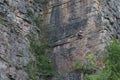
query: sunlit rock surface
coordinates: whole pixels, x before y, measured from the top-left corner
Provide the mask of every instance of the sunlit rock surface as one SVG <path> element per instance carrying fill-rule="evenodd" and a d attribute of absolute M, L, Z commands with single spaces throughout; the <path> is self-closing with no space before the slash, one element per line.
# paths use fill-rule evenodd
<path fill-rule="evenodd" d="M 25 72 L 24 67 L 26 67 L 30 60 L 31 56 L 30 47 L 29 42 L 26 36 L 28 34 L 29 34 L 32 29 L 31 27 L 33 22 L 32 21 L 29 17 L 28 13 L 28 9 L 29 10 L 33 11 L 35 15 L 38 15 L 43 9 L 43 12 L 45 16 L 45 21 L 47 26 L 50 31 L 48 36 L 50 37 L 49 43 L 51 48 L 51 55 L 54 60 L 55 64 L 55 70 L 61 74 L 60 80 L 80 80 L 80 73 L 76 72 L 75 69 L 77 69 L 73 65 L 75 61 L 79 60 L 83 61 L 85 56 L 89 54 L 95 54 L 99 59 L 99 56 L 104 49 L 105 45 L 109 42 L 111 35 L 115 36 L 118 39 L 120 39 L 120 0 L 47 0 L 50 2 L 46 6 L 44 6 L 48 8 L 44 8 L 41 4 L 39 0 L 0 0 L 0 80 L 29 80 L 28 75 L 29 73 Z M 56 80 L 56 77 L 53 77 L 53 80 Z"/>
<path fill-rule="evenodd" d="M 60 79 L 63 80 L 76 80 L 80 78 L 80 73 L 75 73 L 79 75 L 78 76 L 74 76 L 74 74 L 72 74 L 72 72 L 74 72 L 76 68 L 72 65 L 77 61 L 79 60 L 83 61 L 85 56 L 89 54 L 95 54 L 98 59 L 104 49 L 105 45 L 109 42 L 111 35 L 113 35 L 117 38 L 119 38 L 119 29 L 120 23 L 119 25 L 120 9 L 120 5 L 119 4 L 120 0 L 114 1 L 116 0 L 108 0 L 110 1 L 104 0 L 51 0 L 49 3 L 48 8 L 46 12 L 47 17 L 46 18 L 46 22 L 49 26 L 51 29 L 51 38 L 50 43 L 52 51 L 52 55 L 55 60 L 56 67 L 56 71 L 63 74 L 64 76 Z M 66 74 L 69 73 L 71 72 L 71 74 Z"/>
<path fill-rule="evenodd" d="M 24 67 L 29 63 L 30 59 L 30 50 L 29 41 L 27 39 L 26 35 L 29 33 L 31 25 L 31 19 L 30 21 L 28 14 L 27 16 L 27 11 L 30 7 L 31 4 L 31 6 L 33 5 L 33 1 L 31 0 L 0 0 L 0 80 L 28 80 L 28 72 L 27 74 L 24 70 Z M 32 7 L 32 8 L 34 12 L 34 7 Z M 38 10 L 41 7 L 37 7 Z M 36 12 L 37 13 L 40 11 Z"/>

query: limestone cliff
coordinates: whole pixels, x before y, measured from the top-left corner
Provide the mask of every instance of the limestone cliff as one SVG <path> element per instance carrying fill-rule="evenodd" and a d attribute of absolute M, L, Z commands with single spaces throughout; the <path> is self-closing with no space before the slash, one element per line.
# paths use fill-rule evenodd
<path fill-rule="evenodd" d="M 46 25 L 48 30 L 49 28 L 49 46 L 51 49 L 51 55 L 54 60 L 55 66 L 55 70 L 62 75 L 58 78 L 60 78 L 60 80 L 80 80 L 80 73 L 76 72 L 76 67 L 74 66 L 73 65 L 76 60 L 84 61 L 84 57 L 89 54 L 95 54 L 98 59 L 104 49 L 104 48 L 111 38 L 111 36 L 113 36 L 118 39 L 120 39 L 120 0 L 47 0 L 48 4 L 45 3 L 46 0 L 0 0 L 0 80 L 30 80 L 29 75 L 30 73 L 26 72 L 24 68 L 28 65 L 31 60 L 31 58 L 34 59 L 35 57 L 33 53 L 30 49 L 30 43 L 27 37 L 26 38 L 27 35 L 32 33 L 33 38 L 39 40 L 39 38 L 41 34 L 38 34 L 40 28 L 37 27 L 41 27 L 41 20 L 37 19 L 37 22 L 35 19 L 41 14 L 45 15 L 44 16 L 44 21 L 46 22 L 45 27 Z M 57 80 L 55 75 L 52 80 Z M 42 2 L 47 5 L 45 5 L 41 4 Z M 40 30 L 41 33 L 45 30 Z"/>
<path fill-rule="evenodd" d="M 30 26 L 33 26 L 31 20 L 28 15 L 28 9 L 31 8 L 32 8 L 33 12 L 34 10 L 38 15 L 41 10 L 41 7 L 39 3 L 37 1 L 36 5 L 33 6 L 34 1 L 30 0 L 0 0 L 0 80 L 29 80 L 28 75 L 24 70 L 24 67 L 29 63 L 30 59 L 30 53 L 31 53 L 29 48 L 30 48 L 29 42 L 26 36 L 30 32 L 32 27 Z"/>
<path fill-rule="evenodd" d="M 80 76 L 79 73 L 75 73 L 75 66 L 71 65 L 76 61 L 81 60 L 79 61 L 84 61 L 84 57 L 89 54 L 95 54 L 99 63 L 99 57 L 104 49 L 105 46 L 109 41 L 113 35 L 117 38 L 119 39 L 119 29 L 120 23 L 119 25 L 120 9 L 120 5 L 119 4 L 120 0 L 95 0 L 51 0 L 49 3 L 46 14 L 47 14 L 47 18 L 46 21 L 51 28 L 52 28 L 51 32 L 51 36 L 50 45 L 51 45 L 53 58 L 55 59 L 56 69 L 60 74 L 61 72 L 63 76 L 62 76 L 61 80 L 79 80 Z"/>

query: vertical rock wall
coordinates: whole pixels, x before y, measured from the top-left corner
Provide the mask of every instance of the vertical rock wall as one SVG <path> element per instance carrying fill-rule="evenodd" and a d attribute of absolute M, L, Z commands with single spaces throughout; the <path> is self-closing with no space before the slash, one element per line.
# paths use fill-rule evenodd
<path fill-rule="evenodd" d="M 75 61 L 79 60 L 83 61 L 85 56 L 89 54 L 95 54 L 97 58 L 98 57 L 104 49 L 104 48 L 106 44 L 110 39 L 110 38 L 112 34 L 115 38 L 120 39 L 120 0 L 50 0 L 46 10 L 45 8 L 44 11 L 44 15 L 46 16 L 45 20 L 47 24 L 46 24 L 51 31 L 49 36 L 50 38 L 50 44 L 52 52 L 52 57 L 54 58 L 56 67 L 56 71 L 62 74 L 61 80 L 80 80 L 80 74 L 74 71 L 77 69 L 73 65 Z M 30 12 L 28 13 L 29 9 L 33 12 L 35 16 L 40 15 L 39 14 L 42 9 L 41 10 L 41 5 L 39 0 L 0 0 L 0 80 L 29 80 L 28 75 L 29 74 L 25 72 L 24 68 L 26 67 L 30 60 L 31 55 L 30 54 L 30 47 L 28 39 L 25 36 L 31 32 L 36 36 L 33 36 L 37 38 L 36 32 L 32 30 L 35 26 L 30 18 Z M 57 80 L 54 77 L 53 80 Z"/>
<path fill-rule="evenodd" d="M 50 18 L 48 22 L 50 22 L 50 28 L 52 25 L 54 31 L 52 32 L 51 33 L 52 37 L 51 42 L 51 47 L 53 47 L 53 54 L 55 55 L 56 61 L 57 66 L 58 64 L 57 70 L 62 72 L 63 71 L 68 71 L 73 68 L 70 67 L 71 63 L 78 59 L 83 60 L 81 59 L 85 56 L 84 55 L 93 53 L 96 54 L 101 51 L 103 47 L 105 42 L 102 40 L 104 36 L 102 32 L 103 30 L 101 23 L 100 24 L 101 18 L 99 9 L 99 5 L 96 0 L 67 0 L 62 1 L 58 0 L 59 1 L 55 0 L 56 1 L 52 2 L 50 10 L 49 8 L 51 14 L 49 14 L 47 15 L 51 17 Z"/>
<path fill-rule="evenodd" d="M 39 14 L 40 10 L 40 5 L 37 1 L 36 6 L 35 4 L 34 6 L 35 2 L 34 0 L 0 0 L 0 80 L 29 80 L 28 78 L 28 74 L 24 71 L 24 67 L 26 67 L 30 60 L 30 50 L 29 41 L 28 41 L 26 36 L 30 31 L 30 27 L 31 29 L 32 24 L 31 20 L 28 15 L 28 12 L 27 12 L 29 8 L 33 8 L 31 9 L 38 14 Z"/>
<path fill-rule="evenodd" d="M 110 38 L 113 35 L 117 37 L 115 38 L 119 38 L 119 15 L 119 9 L 120 11 L 119 4 L 120 0 L 50 0 L 47 11 L 46 12 L 47 17 L 46 21 L 51 29 L 51 35 L 50 46 L 51 44 L 53 58 L 55 59 L 56 69 L 58 72 L 64 75 L 61 79 L 62 80 L 79 80 L 79 77 L 80 75 L 76 73 L 74 73 L 75 68 L 76 69 L 74 65 L 73 67 L 74 62 L 79 60 L 83 61 L 85 56 L 89 54 L 95 54 L 97 58 L 100 56 L 107 42 L 109 42 Z"/>
<path fill-rule="evenodd" d="M 109 34 L 114 36 L 115 38 L 120 39 L 120 0 L 108 0 L 110 1 L 105 0 L 101 0 L 101 4 L 102 10 L 101 9 L 103 19 L 102 23 L 103 21 L 105 28 L 106 26 L 106 30 L 110 33 Z"/>

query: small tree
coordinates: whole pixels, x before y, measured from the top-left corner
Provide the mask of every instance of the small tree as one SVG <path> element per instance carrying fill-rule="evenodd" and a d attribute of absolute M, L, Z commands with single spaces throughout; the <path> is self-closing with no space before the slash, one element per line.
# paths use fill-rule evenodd
<path fill-rule="evenodd" d="M 97 71 L 100 73 L 94 74 L 90 74 L 86 76 L 86 80 L 120 80 L 120 61 L 119 63 L 120 59 L 120 44 L 119 40 L 115 39 L 112 39 L 110 43 L 109 42 L 109 46 L 108 44 L 105 50 L 107 50 L 105 52 L 106 54 L 104 56 L 104 60 L 103 61 L 105 65 L 105 68 L 104 68 L 100 70 Z"/>
<path fill-rule="evenodd" d="M 107 73 L 108 80 L 120 80 L 120 42 L 116 39 L 112 39 L 112 40 L 108 46 L 106 48 L 107 54 L 105 60 L 105 66 L 106 66 L 104 70 L 105 73 Z"/>

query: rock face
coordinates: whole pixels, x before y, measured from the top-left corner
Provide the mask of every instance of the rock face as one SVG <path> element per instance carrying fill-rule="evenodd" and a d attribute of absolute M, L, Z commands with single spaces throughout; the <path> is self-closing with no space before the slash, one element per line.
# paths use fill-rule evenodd
<path fill-rule="evenodd" d="M 116 38 L 120 40 L 120 26 L 119 28 L 120 24 L 120 2 L 119 4 L 120 0 L 115 0 L 117 1 L 112 0 L 106 1 L 107 0 L 102 0 L 101 3 L 102 11 L 101 9 L 102 13 L 101 12 L 103 19 L 102 23 L 103 21 L 104 23 L 104 25 L 109 32 L 110 35 L 114 35 Z"/>
<path fill-rule="evenodd" d="M 115 38 L 120 39 L 120 0 L 50 0 L 48 5 L 47 6 L 47 10 L 45 7 L 44 12 L 46 24 L 50 30 L 50 43 L 52 56 L 55 62 L 56 70 L 58 72 L 62 75 L 60 79 L 61 80 L 80 80 L 80 74 L 74 71 L 76 70 L 75 66 L 73 66 L 74 62 L 78 60 L 83 61 L 85 56 L 89 54 L 95 54 L 97 58 L 98 57 L 104 49 L 105 45 L 109 42 L 111 36 L 113 35 Z M 30 18 L 30 9 L 34 14 L 34 16 L 36 16 L 42 11 L 41 4 L 39 0 L 0 0 L 0 80 L 29 80 L 28 74 L 30 73 L 25 72 L 24 67 L 26 67 L 29 62 L 31 58 L 31 54 L 29 42 L 26 36 L 29 32 L 33 31 L 32 27 L 35 26 Z M 53 80 L 56 80 L 56 77 L 53 77 Z M 35 31 L 33 34 L 36 35 Z"/>
<path fill-rule="evenodd" d="M 30 56 L 29 43 L 26 37 L 26 34 L 28 34 L 32 25 L 28 15 L 27 10 L 32 6 L 33 2 L 32 0 L 0 0 L 0 80 L 28 80 L 28 76 L 26 72 L 24 71 L 24 67 L 28 64 L 30 60 Z M 33 9 L 33 12 L 36 8 L 37 9 L 39 10 L 40 8 L 39 6 L 35 6 L 31 8 Z M 39 13 L 40 11 L 36 11 L 36 13 Z M 37 5 L 37 3 L 35 4 Z"/>
<path fill-rule="evenodd" d="M 74 72 L 75 68 L 75 66 L 73 66 L 74 62 L 79 60 L 82 61 L 83 61 L 85 56 L 89 54 L 95 54 L 97 58 L 101 54 L 104 49 L 104 48 L 108 41 L 109 42 L 111 35 L 113 35 L 117 38 L 119 38 L 120 36 L 119 37 L 120 28 L 119 30 L 120 23 L 119 25 L 120 9 L 120 3 L 119 5 L 120 0 L 108 0 L 110 1 L 104 0 L 51 0 L 49 3 L 47 12 L 46 13 L 47 16 L 46 21 L 51 29 L 51 38 L 50 43 L 52 50 L 52 55 L 55 60 L 56 68 L 56 70 L 64 75 L 61 79 L 62 80 L 79 80 L 80 75 L 76 73 L 75 74 L 79 76 L 74 76 L 74 74 L 69 72 Z"/>

